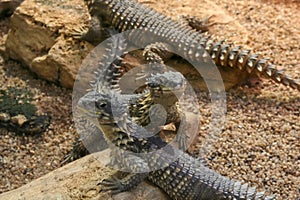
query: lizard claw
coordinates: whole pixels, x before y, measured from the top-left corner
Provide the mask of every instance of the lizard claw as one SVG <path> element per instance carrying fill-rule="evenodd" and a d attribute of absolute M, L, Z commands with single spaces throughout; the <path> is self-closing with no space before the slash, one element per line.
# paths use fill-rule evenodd
<path fill-rule="evenodd" d="M 195 18 L 197 17 L 187 15 L 183 16 L 181 16 L 182 20 L 186 21 L 186 24 L 191 27 L 197 30 L 198 31 L 202 32 L 206 32 L 210 29 L 208 28 L 217 24 L 226 24 L 228 23 L 216 22 L 217 21 L 209 22 L 212 20 L 210 19 L 217 16 L 214 14 L 211 15 L 205 18 L 201 19 Z"/>
<path fill-rule="evenodd" d="M 82 39 L 84 35 L 86 35 L 88 31 L 88 27 L 82 26 L 77 28 L 72 29 L 72 31 L 70 33 L 73 38 L 78 39 Z"/>
<path fill-rule="evenodd" d="M 125 191 L 125 189 L 120 179 L 119 179 L 115 177 L 110 177 L 110 178 L 102 180 L 101 182 L 96 185 L 101 185 L 103 186 L 101 190 L 99 191 L 107 192 L 105 191 L 110 191 L 112 195 Z"/>
<path fill-rule="evenodd" d="M 178 144 L 178 148 L 183 151 L 186 151 L 188 147 L 187 146 L 187 139 L 189 138 L 186 134 L 182 133 L 178 133 L 175 139 L 175 140 Z"/>

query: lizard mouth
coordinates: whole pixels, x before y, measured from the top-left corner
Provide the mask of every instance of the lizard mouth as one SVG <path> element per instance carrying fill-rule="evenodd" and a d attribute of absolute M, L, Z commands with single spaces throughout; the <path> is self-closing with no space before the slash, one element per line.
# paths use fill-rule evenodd
<path fill-rule="evenodd" d="M 85 118 L 87 118 L 92 121 L 97 121 L 100 125 L 102 124 L 104 125 L 113 124 L 113 121 L 110 114 L 103 112 L 100 111 L 90 110 L 80 106 L 78 106 L 76 111 L 82 116 Z"/>

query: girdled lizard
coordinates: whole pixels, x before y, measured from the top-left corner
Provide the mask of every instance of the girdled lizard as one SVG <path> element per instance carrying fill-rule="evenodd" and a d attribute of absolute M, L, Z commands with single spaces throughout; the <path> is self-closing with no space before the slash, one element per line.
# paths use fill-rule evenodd
<path fill-rule="evenodd" d="M 215 42 L 209 35 L 203 35 L 198 31 L 206 31 L 209 24 L 205 21 L 200 21 L 192 17 L 186 18 L 187 24 L 183 24 L 173 20 L 139 3 L 127 0 L 122 1 L 114 0 L 86 0 L 91 14 L 93 22 L 87 35 L 82 35 L 83 39 L 92 39 L 98 43 L 110 35 L 105 28 L 110 27 L 122 31 L 133 29 L 146 29 L 162 36 L 165 41 L 171 41 L 172 43 L 167 45 L 162 42 L 148 45 L 144 51 L 146 58 L 153 61 L 162 61 L 161 54 L 165 55 L 171 48 L 178 48 L 185 53 L 186 56 L 192 59 L 204 59 L 200 54 L 200 47 L 204 48 L 217 65 L 225 67 L 239 68 L 241 70 L 246 70 L 250 73 L 254 71 L 261 75 L 290 86 L 300 91 L 299 83 L 282 74 L 282 72 L 275 70 L 274 66 L 270 64 L 264 59 L 260 59 L 258 55 L 254 54 L 250 54 L 250 50 L 241 50 L 241 47 L 232 47 L 228 44 L 224 44 L 223 41 L 219 42 Z M 115 73 L 115 68 L 107 74 L 103 75 L 97 78 L 102 79 L 111 78 L 111 84 L 118 88 L 118 77 L 111 77 L 112 73 L 120 77 L 120 73 Z M 143 43 L 143 34 L 135 41 L 138 43 Z M 77 140 L 75 146 L 81 144 Z M 114 66 L 118 67 L 122 61 Z M 101 74 L 104 70 L 101 71 L 96 74 Z M 72 153 L 70 154 L 76 154 L 76 151 Z"/>
<path fill-rule="evenodd" d="M 252 73 L 254 72 L 261 77 L 269 78 L 276 82 L 289 86 L 300 91 L 300 83 L 285 75 L 266 59 L 257 54 L 251 54 L 249 50 L 244 50 L 239 46 L 233 46 L 222 41 L 215 41 L 211 35 L 203 34 L 199 31 L 206 31 L 209 25 L 206 20 L 200 21 L 195 18 L 191 17 L 186 18 L 187 23 L 182 23 L 174 20 L 138 2 L 129 0 L 86 0 L 89 9 L 92 16 L 97 17 L 102 26 L 103 33 L 97 33 L 103 36 L 105 32 L 103 27 L 111 27 L 115 29 L 119 32 L 123 32 L 127 30 L 138 30 L 141 32 L 136 34 L 129 33 L 128 39 L 136 45 L 144 47 L 144 56 L 150 62 L 163 62 L 166 57 L 170 57 L 170 52 L 178 52 L 186 59 L 193 62 L 202 62 L 210 59 L 206 58 L 209 56 L 217 66 L 235 68 Z"/>
<path fill-rule="evenodd" d="M 168 145 L 157 136 L 144 137 L 148 134 L 139 126 L 129 116 L 124 114 L 128 108 L 128 98 L 136 98 L 136 94 L 131 97 L 114 92 L 102 86 L 100 94 L 92 90 L 79 100 L 78 109 L 88 118 L 94 119 L 96 118 L 107 142 L 112 145 L 114 159 L 113 164 L 118 165 L 123 171 L 132 170 L 122 179 L 113 178 L 104 180 L 100 183 L 104 186 L 104 191 L 108 190 L 112 190 L 113 194 L 129 190 L 133 188 L 146 178 L 161 188 L 173 199 L 250 199 L 248 200 L 261 199 L 268 200 L 275 199 L 275 196 L 266 196 L 264 192 L 257 192 L 255 188 L 227 178 L 210 169 L 198 160 L 179 150 Z M 117 110 L 112 113 L 112 106 Z M 166 150 L 160 152 L 162 147 Z"/>
<path fill-rule="evenodd" d="M 283 75 L 275 69 L 263 59 L 259 59 L 257 54 L 251 54 L 247 51 L 240 50 L 240 47 L 231 47 L 222 43 L 208 42 L 210 37 L 205 37 L 192 29 L 184 27 L 183 25 L 163 16 L 158 20 L 160 14 L 137 3 L 124 0 L 126 1 L 96 1 L 100 4 L 94 7 L 104 9 L 100 13 L 105 17 L 109 16 L 112 17 L 111 24 L 120 31 L 122 31 L 133 28 L 137 28 L 155 33 L 162 39 L 154 46 L 145 48 L 145 56 L 150 62 L 157 63 L 155 62 L 164 63 L 161 54 L 167 52 L 172 52 L 172 48 L 179 47 L 179 50 L 183 52 L 188 59 L 202 61 L 207 55 L 199 47 L 200 45 L 205 48 L 210 56 L 216 64 L 226 67 L 237 67 L 242 70 L 246 69 L 250 74 L 253 70 L 257 73 L 299 90 L 299 83 Z M 174 150 L 180 159 L 170 164 L 162 163 L 165 169 L 151 172 L 146 176 L 151 180 L 165 190 L 172 198 L 177 199 L 185 198 L 190 199 L 207 199 L 211 198 L 220 199 L 274 199 L 274 196 L 267 197 L 262 193 L 257 193 L 254 188 L 248 188 L 248 185 L 242 185 L 226 178 L 210 170 L 202 164 L 194 164 L 194 160 L 184 153 Z M 121 147 L 134 152 L 147 152 L 165 145 L 165 143 L 158 138 L 143 139 L 137 138 L 139 134 L 132 129 L 128 132 L 120 133 L 128 128 L 125 122 L 123 129 L 115 128 L 116 122 L 109 117 L 112 115 L 109 108 L 113 100 L 121 104 L 123 97 L 102 87 L 101 91 L 98 90 L 100 96 L 96 102 L 101 102 L 98 107 L 99 121 L 104 134 L 108 131 L 107 140 Z M 110 188 L 118 192 L 130 189 L 136 185 L 141 180 L 140 176 L 131 174 L 127 177 L 125 182 L 118 180 L 116 182 L 110 181 L 103 182 Z M 146 168 L 159 163 L 160 158 L 154 157 L 149 157 L 150 165 L 149 160 L 138 163 L 138 167 Z M 180 191 L 175 186 L 169 188 L 166 179 L 180 185 Z M 133 158 L 123 161 L 126 165 L 135 168 L 135 163 L 132 163 Z M 198 187 L 196 192 L 186 193 L 195 182 Z M 186 176 L 190 177 L 186 183 L 176 180 L 177 176 L 182 177 Z M 166 40 L 171 41 L 173 44 L 165 44 L 160 42 Z M 164 50 L 153 51 L 158 46 L 162 47 Z M 144 41 L 140 34 L 139 37 L 138 43 Z M 82 99 L 86 103 L 90 97 L 88 97 Z M 91 99 L 93 105 L 96 99 Z M 208 174 L 208 177 L 201 179 Z M 151 26 L 147 25 L 151 22 Z M 95 92 L 91 95 L 95 96 Z"/>
<path fill-rule="evenodd" d="M 195 159 L 175 148 L 169 146 L 167 152 L 162 152 L 162 154 L 150 154 L 145 157 L 140 157 L 130 153 L 148 153 L 159 149 L 168 145 L 156 135 L 149 135 L 141 125 L 146 125 L 144 118 L 137 114 L 147 112 L 154 98 L 150 97 L 156 94 L 156 90 L 151 92 L 152 82 L 156 86 L 161 84 L 159 77 L 169 76 L 168 72 L 155 75 L 149 79 L 150 89 L 140 94 L 123 94 L 117 90 L 112 90 L 110 82 L 112 76 L 101 77 L 114 69 L 114 63 L 107 65 L 100 63 L 104 69 L 99 75 L 100 78 L 95 81 L 93 90 L 89 92 L 79 99 L 78 112 L 91 121 L 97 120 L 98 125 L 106 140 L 110 145 L 112 144 L 118 148 L 113 148 L 113 164 L 121 165 L 123 170 L 130 170 L 134 173 L 129 173 L 124 179 L 120 180 L 114 178 L 105 180 L 101 183 L 105 186 L 105 190 L 111 190 L 115 193 L 129 190 L 134 187 L 146 177 L 151 181 L 160 187 L 173 199 L 244 199 L 272 199 L 276 198 L 272 196 L 267 197 L 263 192 L 257 192 L 255 188 L 249 188 L 247 184 L 242 184 L 224 177 L 205 166 L 200 159 Z M 128 111 L 133 113 L 135 117 L 131 117 Z M 123 47 L 118 47 L 114 52 L 118 51 Z M 167 85 L 172 88 L 178 85 Z M 108 55 L 118 58 L 112 54 Z M 123 153 L 122 149 L 128 151 Z M 141 172 L 136 174 L 133 172 Z"/>
<path fill-rule="evenodd" d="M 137 99 L 135 103 L 130 104 L 129 112 L 128 114 L 133 118 L 137 119 L 136 122 L 140 125 L 146 126 L 150 124 L 149 128 L 157 132 L 160 130 L 160 126 L 171 123 L 175 124 L 177 129 L 180 124 L 182 124 L 184 116 L 183 112 L 178 104 L 178 97 L 184 94 L 186 87 L 184 77 L 179 72 L 168 71 L 156 74 L 149 74 L 149 76 L 145 78 L 142 89 L 144 88 L 141 93 L 129 95 L 130 99 Z M 113 36 L 105 42 L 105 52 L 101 52 L 101 57 L 105 58 L 104 60 L 100 60 L 95 62 L 97 66 L 93 66 L 95 76 L 94 76 L 90 82 L 90 90 L 95 90 L 101 93 L 101 89 L 104 85 L 117 93 L 123 93 L 119 86 L 119 81 L 122 76 L 122 62 L 127 44 L 123 37 L 115 37 Z M 79 137 L 76 138 L 73 144 L 73 148 L 65 157 L 61 164 L 72 161 L 90 153 L 91 152 L 100 151 L 107 147 L 107 144 L 103 143 L 103 140 L 98 138 L 101 132 L 94 123 L 90 122 L 84 118 L 76 119 L 76 124 Z M 182 149 L 186 149 L 185 138 L 177 136 L 177 140 Z M 156 104 L 162 105 L 166 115 L 161 112 L 161 108 L 151 107 Z M 150 112 L 155 114 L 154 118 L 151 119 Z M 88 151 L 85 146 L 94 147 Z M 85 71 L 85 67 L 81 70 Z M 193 104 L 193 101 L 188 102 Z M 79 92 L 74 91 L 75 94 Z M 196 106 L 192 108 L 198 108 Z"/>

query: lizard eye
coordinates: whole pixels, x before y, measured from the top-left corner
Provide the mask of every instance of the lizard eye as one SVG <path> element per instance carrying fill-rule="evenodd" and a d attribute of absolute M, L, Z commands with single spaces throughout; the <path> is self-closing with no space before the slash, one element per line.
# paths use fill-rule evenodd
<path fill-rule="evenodd" d="M 107 103 L 102 101 L 100 102 L 96 102 L 96 107 L 100 109 L 101 108 L 102 108 L 106 107 Z"/>

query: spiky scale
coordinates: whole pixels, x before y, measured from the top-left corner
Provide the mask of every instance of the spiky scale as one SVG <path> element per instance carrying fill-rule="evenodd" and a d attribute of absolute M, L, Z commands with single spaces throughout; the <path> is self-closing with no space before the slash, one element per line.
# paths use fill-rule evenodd
<path fill-rule="evenodd" d="M 282 75 L 273 71 L 273 75 L 265 76 L 266 74 L 270 73 L 270 64 L 263 64 L 266 60 L 257 59 L 255 54 L 251 54 L 249 50 L 243 50 L 239 47 L 230 47 L 222 41 L 220 42 L 215 42 L 210 36 L 206 36 L 197 32 L 197 31 L 171 19 L 141 4 L 127 0 L 121 1 L 114 0 L 112 1 L 99 1 L 89 1 L 89 10 L 96 10 L 100 12 L 107 8 L 104 12 L 108 12 L 111 17 L 111 24 L 116 27 L 120 31 L 124 31 L 133 28 L 137 28 L 141 30 L 147 30 L 157 34 L 157 35 L 162 37 L 161 39 L 169 41 L 173 46 L 170 50 L 179 48 L 187 57 L 197 60 L 202 59 L 204 54 L 199 52 L 197 46 L 200 46 L 209 52 L 215 63 L 223 67 L 229 67 L 238 68 L 243 71 L 245 70 L 250 73 L 255 70 L 257 74 L 266 78 L 270 78 L 276 82 L 291 86 L 295 89 L 299 90 L 300 86 L 296 81 L 287 76 Z M 142 33 L 139 38 L 135 38 L 135 42 L 143 45 L 147 38 L 143 38 Z M 191 44 L 196 41 L 198 45 L 190 49 Z M 196 19 L 192 17 L 193 24 L 196 24 Z M 161 61 L 157 56 L 153 61 Z M 151 61 L 151 57 L 146 59 Z M 251 68 L 253 65 L 256 69 Z M 132 7 L 132 10 L 127 8 Z M 126 25 L 131 24 L 130 27 Z"/>
<path fill-rule="evenodd" d="M 144 30 L 148 30 L 164 37 L 169 37 L 170 41 L 174 41 L 177 46 L 190 58 L 196 58 L 200 60 L 203 53 L 198 49 L 200 45 L 190 45 L 195 44 L 193 41 L 202 41 L 201 45 L 211 52 L 211 56 L 214 55 L 214 61 L 225 67 L 228 66 L 233 67 L 237 67 L 242 70 L 246 70 L 250 72 L 253 66 L 260 62 L 247 50 L 241 50 L 238 48 L 230 48 L 224 44 L 215 43 L 210 40 L 205 40 L 208 42 L 203 42 L 202 37 L 194 32 L 184 29 L 176 32 L 181 26 L 168 27 L 163 25 L 166 22 L 173 22 L 162 16 L 153 11 L 132 2 L 128 1 L 116 1 L 112 0 L 109 7 L 113 11 L 112 15 L 115 22 L 115 27 L 122 31 L 128 28 L 120 24 L 125 19 L 116 10 L 118 9 L 113 9 L 115 5 L 119 3 L 119 6 L 123 4 L 129 6 L 129 7 L 133 5 L 137 7 L 125 17 L 128 21 L 133 20 L 132 26 L 142 28 Z M 244 194 L 249 193 L 248 187 L 239 183 L 233 183 L 233 181 L 227 181 L 227 179 L 221 180 L 222 178 L 217 174 L 206 169 L 209 175 L 209 176 L 204 175 L 200 172 L 194 169 L 192 163 L 183 163 L 179 161 L 174 163 L 174 165 L 165 165 L 168 167 L 167 171 L 159 171 L 158 174 L 162 177 L 177 179 L 177 174 L 175 173 L 170 177 L 170 173 L 169 168 L 180 167 L 180 172 L 178 176 L 180 175 L 184 176 L 185 185 L 181 184 L 181 190 L 175 189 L 173 192 L 171 188 L 167 188 L 165 182 L 160 182 L 162 188 L 165 188 L 169 194 L 175 198 L 185 198 L 181 194 L 187 195 L 187 191 L 192 186 L 194 182 L 208 183 L 207 188 L 203 188 L 205 195 L 210 196 L 215 192 L 217 193 L 221 191 L 214 191 L 219 189 L 224 182 L 227 182 L 228 190 L 223 189 L 221 193 L 225 196 L 232 197 L 232 190 L 238 199 L 244 199 Z M 257 67 L 257 73 L 264 74 L 268 69 L 270 73 L 270 77 L 282 81 L 282 74 L 274 72 L 266 63 L 263 67 L 261 62 L 258 69 Z M 146 13 L 155 13 L 151 16 L 158 18 L 161 16 L 163 20 L 158 21 L 152 18 L 144 22 L 145 16 L 144 16 L 142 12 Z M 152 178 L 159 182 L 158 178 L 154 174 Z M 181 191 L 180 196 L 174 192 L 175 191 Z M 221 53 L 223 48 L 227 50 L 223 54 Z M 291 80 L 285 79 L 286 84 Z M 256 197 L 259 198 L 260 193 L 257 193 Z M 186 160 L 185 155 L 181 159 Z M 173 29 L 177 34 L 172 33 Z M 228 56 L 228 63 L 225 61 Z M 169 36 L 165 31 L 169 31 Z M 192 52 L 194 52 L 194 56 L 192 56 Z M 141 143 L 147 143 L 147 141 Z M 194 197 L 195 200 L 198 197 Z M 134 11 L 135 15 L 132 14 Z"/>
<path fill-rule="evenodd" d="M 164 153 L 157 155 L 147 154 L 141 157 L 137 157 L 133 155 L 126 156 L 117 150 L 118 162 L 124 166 L 128 167 L 133 171 L 141 169 L 152 169 L 159 167 L 157 170 L 152 170 L 146 174 L 148 179 L 160 187 L 173 199 L 190 199 L 194 200 L 203 199 L 234 199 L 241 200 L 248 196 L 254 199 L 273 199 L 276 197 L 266 197 L 264 193 L 259 193 L 253 188 L 249 188 L 247 184 L 242 184 L 224 177 L 205 166 L 200 163 L 195 163 L 195 159 L 186 154 L 181 151 L 170 146 L 172 154 Z M 99 113 L 99 123 L 101 128 L 101 116 L 106 116 L 110 120 L 105 122 L 104 128 L 107 130 L 104 133 L 106 138 L 121 149 L 138 153 L 141 152 L 151 152 L 158 149 L 167 144 L 159 138 L 155 136 L 144 138 L 136 138 L 136 133 L 133 134 L 132 130 L 136 130 L 137 127 L 124 115 L 121 120 L 125 123 L 120 124 L 116 122 L 110 109 L 104 107 L 100 107 L 95 112 Z M 123 179 L 112 181 L 105 181 L 101 184 L 105 186 L 114 193 L 126 191 L 134 187 L 145 178 L 145 174 L 130 174 Z M 122 105 L 126 106 L 127 98 L 123 95 L 117 93 L 113 93 L 109 88 L 103 90 L 98 94 L 92 93 L 97 102 L 118 102 L 121 106 L 116 109 L 123 109 Z M 170 161 L 170 155 L 173 159 L 173 155 L 178 156 L 174 161 Z M 95 101 L 93 98 L 91 104 Z M 104 105 L 110 105 L 107 103 Z"/>

